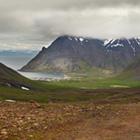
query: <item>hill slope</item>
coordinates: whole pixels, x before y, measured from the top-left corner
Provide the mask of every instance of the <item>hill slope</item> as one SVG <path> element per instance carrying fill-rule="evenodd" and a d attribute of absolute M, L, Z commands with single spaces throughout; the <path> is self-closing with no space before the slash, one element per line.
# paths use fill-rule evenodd
<path fill-rule="evenodd" d="M 82 70 L 88 71 L 86 70 L 88 69 L 95 68 L 106 69 L 114 72 L 118 72 L 124 69 L 136 58 L 140 56 L 140 39 L 136 38 L 129 39 L 121 38 L 123 39 L 118 39 L 112 40 L 114 39 L 106 40 L 96 39 L 79 37 L 69 36 L 62 36 L 58 38 L 47 48 L 43 48 L 40 53 L 25 66 L 20 70 L 25 71 L 52 71 L 73 72 L 78 72 Z"/>
<path fill-rule="evenodd" d="M 140 59 L 136 59 L 133 63 L 128 66 L 120 75 L 121 78 L 129 78 L 137 80 L 140 80 Z"/>
<path fill-rule="evenodd" d="M 1 62 L 0 65 L 0 85 L 3 86 L 14 87 L 23 89 L 28 90 L 31 88 L 29 81 L 29 80 L 22 76 L 18 73 L 10 68 L 9 68 L 3 64 Z"/>

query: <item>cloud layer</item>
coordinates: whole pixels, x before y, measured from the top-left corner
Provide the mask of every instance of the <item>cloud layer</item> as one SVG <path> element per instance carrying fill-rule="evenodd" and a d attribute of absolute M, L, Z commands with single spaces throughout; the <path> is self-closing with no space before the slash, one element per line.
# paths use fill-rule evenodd
<path fill-rule="evenodd" d="M 139 29 L 140 21 L 140 1 L 136 0 L 75 0 L 69 0 L 71 1 L 63 0 L 50 0 L 52 1 L 44 0 L 10 0 L 12 1 L 6 0 L 0 0 L 0 49 L 40 49 L 42 45 L 47 45 L 57 37 L 66 34 L 73 35 L 90 37 L 99 38 L 107 38 L 130 37 L 135 37 L 140 36 L 140 27 Z"/>

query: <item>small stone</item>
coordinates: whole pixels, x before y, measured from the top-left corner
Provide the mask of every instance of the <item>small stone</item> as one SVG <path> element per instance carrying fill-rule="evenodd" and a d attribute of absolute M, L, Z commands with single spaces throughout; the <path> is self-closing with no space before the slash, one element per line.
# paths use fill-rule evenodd
<path fill-rule="evenodd" d="M 44 130 L 48 129 L 47 125 L 46 127 L 45 125 Z"/>
<path fill-rule="evenodd" d="M 1 132 L 2 135 L 7 135 L 9 133 L 5 130 L 7 129 L 2 129 Z"/>
<path fill-rule="evenodd" d="M 5 102 L 15 103 L 17 101 L 13 100 L 5 100 Z"/>
<path fill-rule="evenodd" d="M 34 123 L 34 127 L 35 125 L 36 127 L 40 125 L 38 123 Z"/>
<path fill-rule="evenodd" d="M 29 135 L 30 138 L 33 138 L 33 135 Z"/>
<path fill-rule="evenodd" d="M 31 117 L 27 117 L 28 120 L 31 120 Z"/>

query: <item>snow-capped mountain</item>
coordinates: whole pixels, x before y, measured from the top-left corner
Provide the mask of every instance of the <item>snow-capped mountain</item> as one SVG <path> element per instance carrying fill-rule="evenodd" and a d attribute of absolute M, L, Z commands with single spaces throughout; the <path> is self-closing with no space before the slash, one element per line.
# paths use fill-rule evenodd
<path fill-rule="evenodd" d="M 136 55 L 137 51 L 138 49 L 139 51 L 140 43 L 140 38 L 133 38 L 129 39 L 124 38 L 120 39 L 109 39 L 104 41 L 104 45 L 108 51 L 114 48 L 123 47 L 128 47 L 132 50 L 134 57 Z"/>
<path fill-rule="evenodd" d="M 41 52 L 32 60 L 25 66 L 20 70 L 27 71 L 57 71 L 70 72 L 74 72 L 89 68 L 98 68 L 110 70 L 116 72 L 120 71 L 126 68 L 135 58 L 140 57 L 140 39 L 138 38 L 134 38 L 128 39 L 124 38 L 118 39 L 106 39 L 108 40 L 98 39 L 88 38 L 72 36 L 60 36 L 47 48 L 43 48 Z"/>

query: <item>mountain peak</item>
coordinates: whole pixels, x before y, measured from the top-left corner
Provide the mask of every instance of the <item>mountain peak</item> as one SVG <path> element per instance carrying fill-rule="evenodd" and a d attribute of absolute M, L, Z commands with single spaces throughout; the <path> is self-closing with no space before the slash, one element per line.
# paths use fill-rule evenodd
<path fill-rule="evenodd" d="M 42 48 L 42 52 L 43 51 L 47 49 L 44 45 Z"/>
<path fill-rule="evenodd" d="M 115 39 L 110 39 L 106 40 L 100 39 L 87 38 L 74 36 L 65 35 L 59 37 L 47 48 L 43 48 L 43 50 L 31 61 L 25 66 L 21 69 L 24 71 L 56 71 L 69 72 L 78 71 L 82 69 L 86 69 L 86 67 L 91 68 L 95 68 L 108 69 L 116 72 L 122 70 L 126 67 L 132 62 L 135 57 L 139 57 L 140 55 L 140 39 L 138 38 L 133 38 L 129 39 L 125 38 Z"/>

